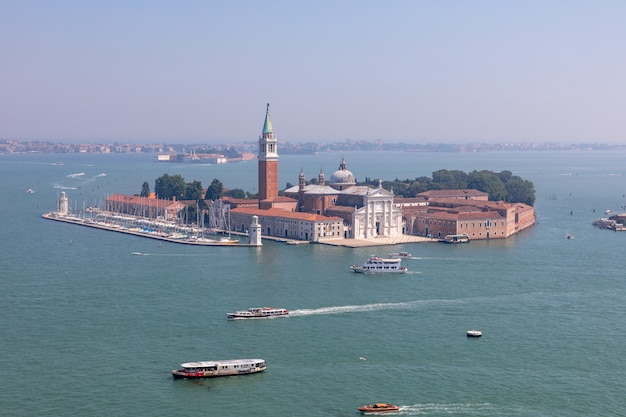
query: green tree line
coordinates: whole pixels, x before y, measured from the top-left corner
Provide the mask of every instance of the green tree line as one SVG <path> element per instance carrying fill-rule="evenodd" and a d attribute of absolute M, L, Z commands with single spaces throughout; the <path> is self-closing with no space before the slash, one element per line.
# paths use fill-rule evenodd
<path fill-rule="evenodd" d="M 489 194 L 489 200 L 496 201 L 504 201 L 512 203 L 523 203 L 533 206 L 535 201 L 535 192 L 534 185 L 531 181 L 525 180 L 509 171 L 494 172 L 487 170 L 475 170 L 469 173 L 458 170 L 443 170 L 433 171 L 432 178 L 423 176 L 413 179 L 386 181 L 382 181 L 383 188 L 393 191 L 395 195 L 410 198 L 419 193 L 431 190 L 464 189 L 475 189 Z M 378 181 L 367 178 L 361 185 L 378 186 Z"/>

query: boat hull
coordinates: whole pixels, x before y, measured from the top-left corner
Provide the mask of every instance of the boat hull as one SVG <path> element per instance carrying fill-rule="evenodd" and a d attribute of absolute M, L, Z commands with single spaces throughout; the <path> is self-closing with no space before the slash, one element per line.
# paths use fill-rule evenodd
<path fill-rule="evenodd" d="M 398 269 L 388 270 L 380 270 L 364 268 L 364 267 L 355 265 L 350 268 L 356 273 L 369 274 L 403 274 L 407 273 L 407 269 L 406 267 L 402 267 Z"/>
<path fill-rule="evenodd" d="M 213 378 L 227 376 L 232 376 L 245 375 L 257 373 L 261 372 L 265 370 L 265 368 L 256 370 L 258 369 L 244 371 L 240 371 L 228 373 L 196 372 L 186 372 L 183 370 L 172 370 L 172 375 L 174 379 L 198 379 Z"/>

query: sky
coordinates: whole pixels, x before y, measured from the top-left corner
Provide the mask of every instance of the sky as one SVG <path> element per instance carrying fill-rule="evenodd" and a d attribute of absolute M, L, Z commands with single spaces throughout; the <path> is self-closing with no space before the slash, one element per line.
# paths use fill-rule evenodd
<path fill-rule="evenodd" d="M 234 1 L 0 0 L 0 139 L 87 143 L 229 143 L 258 141 L 268 102 L 273 126 L 280 142 L 321 142 L 355 140 L 415 143 L 593 143 L 626 144 L 626 0 L 528 0 L 524 1 L 434 0 Z"/>

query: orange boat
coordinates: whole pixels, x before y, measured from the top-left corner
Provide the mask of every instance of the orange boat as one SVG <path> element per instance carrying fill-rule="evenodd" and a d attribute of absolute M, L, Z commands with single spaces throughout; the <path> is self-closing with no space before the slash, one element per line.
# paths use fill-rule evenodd
<path fill-rule="evenodd" d="M 369 404 L 358 408 L 363 414 L 367 413 L 391 412 L 399 411 L 399 406 L 391 404 L 385 403 L 377 403 L 373 404 Z"/>

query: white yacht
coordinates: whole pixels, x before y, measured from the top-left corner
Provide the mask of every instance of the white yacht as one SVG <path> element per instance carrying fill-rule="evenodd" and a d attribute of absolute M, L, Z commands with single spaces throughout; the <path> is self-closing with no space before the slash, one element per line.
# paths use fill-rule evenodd
<path fill-rule="evenodd" d="M 361 265 L 352 265 L 351 268 L 354 272 L 368 274 L 398 273 L 401 274 L 408 272 L 407 266 L 401 265 L 402 258 L 382 258 L 373 256 L 369 258 L 365 264 Z"/>
<path fill-rule="evenodd" d="M 260 372 L 266 370 L 266 362 L 262 359 L 234 359 L 232 360 L 227 360 L 205 361 L 184 363 L 180 365 L 182 369 L 172 370 L 173 379 L 184 379 L 207 378 L 223 376 L 243 375 Z"/>

